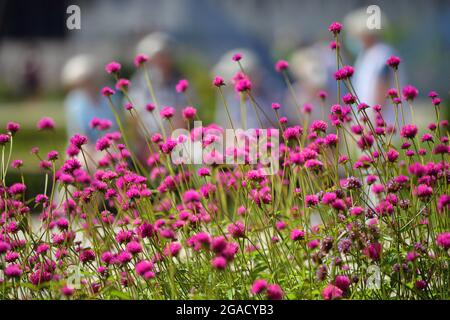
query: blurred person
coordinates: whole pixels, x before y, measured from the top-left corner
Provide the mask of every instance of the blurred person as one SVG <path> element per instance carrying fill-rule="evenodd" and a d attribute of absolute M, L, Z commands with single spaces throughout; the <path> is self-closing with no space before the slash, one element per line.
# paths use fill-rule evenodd
<path fill-rule="evenodd" d="M 344 39 L 347 49 L 357 58 L 354 65 L 355 71 L 352 80 L 356 93 L 360 101 L 365 103 L 370 106 L 379 105 L 384 106 L 386 101 L 387 90 L 395 85 L 394 78 L 392 72 L 386 64 L 387 59 L 391 56 L 397 54 L 393 48 L 382 40 L 382 32 L 388 25 L 388 21 L 385 15 L 381 13 L 381 25 L 383 29 L 369 29 L 367 26 L 368 15 L 365 8 L 351 12 L 344 18 L 344 25 L 347 31 Z M 386 122 L 391 124 L 395 121 L 393 108 L 383 108 L 383 116 Z M 400 74 L 398 78 L 403 79 L 400 68 Z M 369 116 L 374 116 L 369 113 Z"/>
<path fill-rule="evenodd" d="M 160 109 L 165 106 L 170 106 L 175 108 L 177 112 L 173 119 L 176 128 L 184 125 L 181 115 L 181 109 L 186 105 L 186 99 L 175 91 L 176 86 L 181 77 L 175 58 L 176 46 L 175 40 L 168 34 L 161 32 L 154 32 L 144 37 L 137 45 L 136 50 L 136 54 L 144 54 L 150 57 L 148 64 L 152 86 Z M 141 117 L 150 132 L 159 132 L 160 128 L 155 118 L 161 116 L 155 112 L 151 115 L 146 109 L 146 105 L 150 103 L 155 104 L 156 102 L 152 100 L 143 72 L 139 71 L 131 77 L 131 85 L 129 91 L 129 95 Z"/>
<path fill-rule="evenodd" d="M 98 138 L 108 131 L 117 131 L 118 127 L 113 113 L 106 98 L 102 97 L 100 91 L 100 81 L 96 77 L 101 70 L 94 57 L 86 54 L 83 54 L 72 57 L 63 68 L 61 77 L 62 83 L 68 92 L 64 100 L 64 104 L 67 122 L 67 134 L 69 138 L 78 133 L 87 136 L 88 140 L 88 144 L 84 146 L 94 161 L 99 160 L 104 154 L 96 151 L 95 144 Z M 93 128 L 91 121 L 95 118 L 105 120 L 109 120 L 111 124 L 110 129 L 103 131 Z M 113 99 L 118 99 L 118 97 L 113 97 Z"/>
<path fill-rule="evenodd" d="M 234 129 L 249 129 L 261 127 L 260 120 L 261 120 L 263 127 L 276 127 L 276 116 L 271 108 L 271 104 L 276 101 L 276 96 L 277 92 L 276 88 L 271 86 L 266 71 L 262 66 L 258 57 L 254 52 L 248 49 L 243 48 L 231 50 L 223 55 L 213 69 L 212 77 L 219 76 L 223 78 L 228 85 L 222 88 L 233 125 Z M 239 93 L 235 91 L 233 83 L 242 73 L 238 63 L 232 60 L 233 55 L 237 53 L 242 55 L 240 62 L 245 72 L 245 76 L 249 77 L 252 85 L 251 92 L 256 101 L 267 117 L 263 113 L 258 107 L 256 107 L 259 117 L 255 114 L 255 110 L 249 98 L 245 99 L 246 120 L 242 117 L 240 97 Z M 221 97 L 217 97 L 215 122 L 224 128 L 232 128 Z"/>
<path fill-rule="evenodd" d="M 336 87 L 332 75 L 335 70 L 335 59 L 333 53 L 327 45 L 322 43 L 317 43 L 307 47 L 301 48 L 293 53 L 289 60 L 290 66 L 289 70 L 294 79 L 293 87 L 297 101 L 295 101 L 288 89 L 286 93 L 285 103 L 287 106 L 289 122 L 298 122 L 299 112 L 302 119 L 307 114 L 310 121 L 319 120 L 328 121 L 328 113 L 329 111 L 328 104 L 325 105 L 318 95 L 322 91 L 326 91 L 330 97 L 333 95 Z"/>
<path fill-rule="evenodd" d="M 24 61 L 24 66 L 22 82 L 23 90 L 24 95 L 28 97 L 36 97 L 39 93 L 41 88 L 42 76 L 42 62 L 39 49 L 35 43 L 30 43 L 28 46 L 26 55 Z"/>

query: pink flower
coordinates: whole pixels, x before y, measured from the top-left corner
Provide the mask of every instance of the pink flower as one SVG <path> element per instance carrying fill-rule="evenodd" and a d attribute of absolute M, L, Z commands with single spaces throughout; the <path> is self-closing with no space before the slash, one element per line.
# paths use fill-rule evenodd
<path fill-rule="evenodd" d="M 284 295 L 284 294 L 280 286 L 276 284 L 272 284 L 267 286 L 267 298 L 270 300 L 282 300 Z"/>
<path fill-rule="evenodd" d="M 304 239 L 305 233 L 304 231 L 298 229 L 294 229 L 293 231 L 292 229 L 290 236 L 291 240 L 296 241 Z"/>
<path fill-rule="evenodd" d="M 147 260 L 142 260 L 135 265 L 135 270 L 137 274 L 145 278 L 145 279 L 149 279 L 154 277 L 154 273 L 152 272 L 153 268 L 153 265 L 151 261 Z"/>
<path fill-rule="evenodd" d="M 9 192 L 12 196 L 13 195 L 21 194 L 26 191 L 26 186 L 24 184 L 20 183 L 16 183 L 9 187 Z"/>
<path fill-rule="evenodd" d="M 406 85 L 402 90 L 403 97 L 407 100 L 414 100 L 417 96 L 419 92 L 418 89 L 411 85 Z"/>
<path fill-rule="evenodd" d="M 135 56 L 134 63 L 136 67 L 139 67 L 149 60 L 149 57 L 147 55 L 143 54 L 139 54 Z"/>
<path fill-rule="evenodd" d="M 338 80 L 342 80 L 350 78 L 353 75 L 354 71 L 353 67 L 349 66 L 344 66 L 344 67 L 335 72 L 335 79 Z"/>
<path fill-rule="evenodd" d="M 411 139 L 415 137 L 418 131 L 418 127 L 412 124 L 408 124 L 401 128 L 400 134 L 402 137 Z"/>
<path fill-rule="evenodd" d="M 174 108 L 169 106 L 164 106 L 160 112 L 161 117 L 168 119 L 172 118 L 173 117 L 175 113 L 175 109 Z"/>
<path fill-rule="evenodd" d="M 446 250 L 450 248 L 450 232 L 444 232 L 440 234 L 439 234 L 436 239 L 436 244 Z"/>
<path fill-rule="evenodd" d="M 108 97 L 115 94 L 115 91 L 112 89 L 108 87 L 103 87 L 101 91 L 102 96 L 107 97 Z"/>
<path fill-rule="evenodd" d="M 49 117 L 44 117 L 38 121 L 37 126 L 39 130 L 49 130 L 54 129 L 55 125 L 55 123 L 53 119 Z"/>
<path fill-rule="evenodd" d="M 141 252 L 142 252 L 142 247 L 139 242 L 135 241 L 130 241 L 126 246 L 126 250 L 132 254 L 135 255 Z"/>
<path fill-rule="evenodd" d="M 414 190 L 414 194 L 418 197 L 422 199 L 428 199 L 433 193 L 433 188 L 425 184 L 419 184 Z"/>
<path fill-rule="evenodd" d="M 273 110 L 279 110 L 281 106 L 279 103 L 272 103 L 271 106 Z"/>
<path fill-rule="evenodd" d="M 381 256 L 382 249 L 382 245 L 380 243 L 376 242 L 372 243 L 370 243 L 363 251 L 364 255 L 368 256 L 368 257 L 374 261 L 376 261 L 380 260 Z"/>
<path fill-rule="evenodd" d="M 131 82 L 128 79 L 122 78 L 116 82 L 115 88 L 118 90 L 127 90 L 130 85 Z"/>
<path fill-rule="evenodd" d="M 279 60 L 275 65 L 275 69 L 277 72 L 281 72 L 287 69 L 288 69 L 289 65 L 287 61 L 283 60 Z"/>
<path fill-rule="evenodd" d="M 64 285 L 61 289 L 61 294 L 67 297 L 71 296 L 74 294 L 75 290 L 72 288 L 66 285 Z"/>
<path fill-rule="evenodd" d="M 195 202 L 199 202 L 201 198 L 201 196 L 196 190 L 190 189 L 192 190 L 187 190 L 183 195 L 183 202 L 186 203 Z"/>
<path fill-rule="evenodd" d="M 98 139 L 96 143 L 96 148 L 98 151 L 102 151 L 107 149 L 112 145 L 107 137 L 103 137 L 99 139 Z"/>
<path fill-rule="evenodd" d="M 242 59 L 242 55 L 239 53 L 237 53 L 232 56 L 232 60 L 236 62 L 241 60 Z"/>
<path fill-rule="evenodd" d="M 4 273 L 7 277 L 12 278 L 20 278 L 23 272 L 19 264 L 12 264 L 10 265 L 9 265 L 5 268 Z"/>
<path fill-rule="evenodd" d="M 176 85 L 176 92 L 181 93 L 185 92 L 188 88 L 189 87 L 189 83 L 188 80 L 184 79 L 181 79 Z"/>
<path fill-rule="evenodd" d="M 121 68 L 121 64 L 115 61 L 111 61 L 113 62 L 108 63 L 105 67 L 106 72 L 110 74 L 119 72 Z"/>
<path fill-rule="evenodd" d="M 399 154 L 396 150 L 391 148 L 386 154 L 389 161 L 391 162 L 395 162 L 397 159 L 399 155 Z"/>
<path fill-rule="evenodd" d="M 172 242 L 165 248 L 167 249 L 163 252 L 167 255 L 172 256 L 174 257 L 178 255 L 182 248 L 181 244 L 178 242 Z"/>
<path fill-rule="evenodd" d="M 237 92 L 243 92 L 250 91 L 252 88 L 252 84 L 250 80 L 246 78 L 242 78 L 244 79 L 241 79 L 236 83 L 235 88 Z"/>
<path fill-rule="evenodd" d="M 0 134 L 0 146 L 4 145 L 10 141 L 10 136 L 6 134 Z"/>
<path fill-rule="evenodd" d="M 11 133 L 11 135 L 13 135 L 19 131 L 20 129 L 20 124 L 19 124 L 15 122 L 8 122 L 6 127 L 7 131 Z"/>
<path fill-rule="evenodd" d="M 398 67 L 401 61 L 401 59 L 399 57 L 395 56 L 391 56 L 387 59 L 386 64 L 396 70 Z"/>
<path fill-rule="evenodd" d="M 235 238 L 243 237 L 245 234 L 245 224 L 240 221 L 238 221 L 234 223 L 228 225 L 227 229 L 230 234 Z"/>
<path fill-rule="evenodd" d="M 329 284 L 322 292 L 322 296 L 324 300 L 333 300 L 342 298 L 343 294 L 343 291 L 339 288 L 338 287 L 331 284 Z"/>
<path fill-rule="evenodd" d="M 265 289 L 266 291 L 268 284 L 266 280 L 262 279 L 258 279 L 253 282 L 250 292 L 255 295 L 262 293 Z"/>
<path fill-rule="evenodd" d="M 197 111 L 194 107 L 190 106 L 185 107 L 182 112 L 184 118 L 187 119 L 193 119 L 196 115 Z"/>
<path fill-rule="evenodd" d="M 351 284 L 351 283 L 350 279 L 346 276 L 342 275 L 337 275 L 335 279 L 335 285 L 340 289 L 345 292 L 346 291 L 347 291 Z"/>
<path fill-rule="evenodd" d="M 220 87 L 225 85 L 224 79 L 222 77 L 218 76 L 216 76 L 213 81 L 213 85 L 217 87 Z"/>
<path fill-rule="evenodd" d="M 211 262 L 212 265 L 215 269 L 220 270 L 225 270 L 225 269 L 227 265 L 227 261 L 224 257 L 220 256 L 216 256 L 218 257 L 213 258 Z"/>
<path fill-rule="evenodd" d="M 343 27 L 341 23 L 337 22 L 333 22 L 329 27 L 328 29 L 329 31 L 330 32 L 336 35 L 337 34 L 339 34 L 342 29 L 342 27 Z"/>

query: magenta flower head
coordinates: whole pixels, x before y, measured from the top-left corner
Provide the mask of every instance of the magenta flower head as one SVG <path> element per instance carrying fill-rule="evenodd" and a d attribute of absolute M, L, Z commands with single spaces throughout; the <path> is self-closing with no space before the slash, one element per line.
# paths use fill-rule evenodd
<path fill-rule="evenodd" d="M 218 76 L 216 76 L 213 81 L 213 85 L 217 87 L 220 87 L 225 85 L 224 79 L 222 77 Z"/>
<path fill-rule="evenodd" d="M 141 66 L 150 59 L 149 58 L 147 55 L 143 54 L 139 54 L 135 56 L 134 63 L 137 68 Z"/>
<path fill-rule="evenodd" d="M 241 79 L 236 83 L 235 88 L 237 92 L 246 92 L 251 90 L 252 88 L 252 84 L 250 80 L 246 78 L 242 78 L 244 79 Z"/>
<path fill-rule="evenodd" d="M 391 148 L 386 154 L 389 161 L 391 162 L 395 162 L 397 159 L 399 155 L 399 154 L 396 150 Z"/>
<path fill-rule="evenodd" d="M 417 135 L 418 130 L 417 126 L 416 126 L 412 124 L 408 124 L 401 128 L 400 135 L 405 138 L 412 139 Z"/>
<path fill-rule="evenodd" d="M 411 100 L 410 101 L 414 100 L 417 96 L 419 92 L 418 89 L 411 85 L 406 85 L 402 90 L 403 97 L 407 100 Z"/>
<path fill-rule="evenodd" d="M 53 119 L 49 117 L 45 117 L 41 119 L 40 119 L 37 124 L 37 128 L 40 130 L 50 130 L 54 129 L 55 125 L 55 123 Z"/>
<path fill-rule="evenodd" d="M 436 239 L 436 244 L 446 250 L 450 248 L 450 232 L 445 232 L 438 235 Z"/>
<path fill-rule="evenodd" d="M 16 183 L 9 187 L 9 190 L 8 190 L 11 195 L 14 195 L 21 194 L 26 191 L 26 185 L 21 183 Z"/>
<path fill-rule="evenodd" d="M 262 293 L 265 289 L 266 291 L 268 284 L 266 280 L 262 279 L 258 279 L 253 282 L 250 292 L 255 295 Z"/>
<path fill-rule="evenodd" d="M 62 295 L 68 297 L 73 295 L 75 291 L 74 288 L 72 288 L 66 285 L 64 285 L 61 289 L 61 291 L 60 289 Z"/>
<path fill-rule="evenodd" d="M 161 117 L 166 118 L 164 119 L 169 119 L 173 117 L 175 113 L 175 109 L 174 108 L 169 106 L 164 106 L 160 112 Z"/>
<path fill-rule="evenodd" d="M 186 203 L 194 202 L 198 202 L 201 200 L 201 196 L 200 193 L 195 190 L 191 189 L 189 190 L 187 190 L 183 195 L 183 202 Z"/>
<path fill-rule="evenodd" d="M 351 282 L 349 278 L 347 276 L 343 275 L 337 275 L 335 281 L 335 285 L 340 289 L 345 292 L 346 291 L 347 291 L 351 284 Z"/>
<path fill-rule="evenodd" d="M 272 103 L 271 106 L 273 110 L 279 110 L 281 106 L 279 103 Z"/>
<path fill-rule="evenodd" d="M 152 274 L 153 266 L 152 262 L 151 262 L 147 260 L 142 260 L 135 265 L 135 270 L 137 274 L 147 279 L 148 279 L 152 277 L 148 277 Z"/>
<path fill-rule="evenodd" d="M 20 129 L 20 124 L 19 124 L 15 122 L 8 122 L 6 127 L 7 131 L 11 133 L 11 135 L 13 135 L 19 131 Z"/>
<path fill-rule="evenodd" d="M 107 97 L 108 97 L 115 94 L 115 91 L 109 87 L 103 87 L 101 91 L 102 96 Z"/>
<path fill-rule="evenodd" d="M 330 284 L 325 288 L 323 289 L 322 293 L 321 293 L 324 300 L 333 300 L 342 298 L 343 294 L 343 291 L 338 287 L 331 284 Z"/>
<path fill-rule="evenodd" d="M 5 134 L 0 134 L 0 146 L 2 146 L 9 142 L 11 138 L 10 137 L 9 135 Z"/>
<path fill-rule="evenodd" d="M 328 97 L 328 93 L 326 91 L 322 90 L 318 92 L 318 96 L 320 99 L 324 101 Z"/>
<path fill-rule="evenodd" d="M 288 69 L 289 65 L 287 61 L 283 60 L 279 60 L 275 65 L 275 69 L 277 72 L 281 72 L 287 69 Z"/>
<path fill-rule="evenodd" d="M 240 61 L 242 59 L 242 55 L 239 53 L 237 53 L 232 56 L 232 60 L 236 62 Z"/>
<path fill-rule="evenodd" d="M 224 257 L 220 256 L 216 256 L 218 257 L 213 258 L 211 262 L 211 264 L 215 269 L 220 270 L 225 270 L 225 269 L 227 265 L 227 261 Z"/>
<path fill-rule="evenodd" d="M 121 67 L 121 64 L 115 61 L 113 61 L 109 63 L 105 66 L 105 71 L 110 74 L 116 73 L 120 71 Z"/>
<path fill-rule="evenodd" d="M 188 88 L 189 87 L 189 83 L 188 80 L 184 79 L 181 79 L 176 85 L 176 92 L 181 93 L 185 92 Z"/>
<path fill-rule="evenodd" d="M 237 238 L 243 237 L 245 234 L 245 226 L 243 222 L 239 221 L 236 222 L 228 225 L 227 229 L 228 231 L 232 236 L 232 237 Z"/>
<path fill-rule="evenodd" d="M 276 284 L 272 284 L 267 286 L 267 298 L 270 300 L 282 300 L 284 295 L 284 294 L 280 286 Z"/>
<path fill-rule="evenodd" d="M 19 264 L 12 264 L 10 265 L 9 265 L 5 268 L 4 273 L 7 277 L 12 278 L 20 278 L 23 272 Z"/>
<path fill-rule="evenodd" d="M 155 110 L 156 106 L 154 104 L 150 103 L 147 103 L 145 107 L 148 112 L 153 112 Z"/>
<path fill-rule="evenodd" d="M 350 78 L 353 74 L 354 72 L 354 68 L 350 66 L 344 66 L 344 67 L 335 72 L 335 74 L 334 75 L 336 80 L 342 80 Z"/>
<path fill-rule="evenodd" d="M 338 22 L 334 22 L 329 26 L 328 31 L 334 34 L 335 34 L 335 35 L 340 33 L 343 27 L 344 26 L 340 23 Z"/>
<path fill-rule="evenodd" d="M 108 149 L 111 145 L 111 144 L 108 138 L 104 137 L 100 138 L 99 138 L 96 143 L 96 150 L 101 151 Z"/>
<path fill-rule="evenodd" d="M 118 90 L 127 90 L 130 85 L 131 82 L 128 79 L 122 78 L 116 82 L 115 87 Z"/>
<path fill-rule="evenodd" d="M 304 239 L 305 235 L 305 232 L 301 230 L 297 229 L 293 229 L 295 230 L 292 230 L 290 236 L 291 240 L 296 241 Z"/>
<path fill-rule="evenodd" d="M 13 160 L 11 166 L 16 169 L 17 169 L 23 166 L 23 161 L 19 159 L 15 159 L 17 160 Z"/>
<path fill-rule="evenodd" d="M 401 61 L 401 59 L 399 57 L 395 56 L 391 56 L 387 59 L 386 63 L 387 65 L 396 70 L 397 70 L 399 65 Z"/>
<path fill-rule="evenodd" d="M 184 118 L 187 119 L 192 119 L 196 116 L 197 112 L 196 108 L 195 108 L 191 106 L 187 106 L 187 107 L 183 109 L 182 113 Z"/>

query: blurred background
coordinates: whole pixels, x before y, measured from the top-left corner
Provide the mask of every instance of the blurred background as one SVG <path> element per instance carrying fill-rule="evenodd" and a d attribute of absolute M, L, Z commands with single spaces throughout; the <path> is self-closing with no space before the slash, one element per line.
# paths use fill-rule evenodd
<path fill-rule="evenodd" d="M 138 45 L 145 36 L 154 32 L 164 32 L 176 46 L 171 46 L 171 60 L 177 71 L 172 77 L 189 79 L 200 117 L 209 123 L 217 120 L 215 91 L 211 89 L 212 70 L 224 70 L 220 62 L 226 52 L 238 48 L 244 48 L 252 53 L 259 69 L 265 71 L 259 77 L 268 87 L 260 92 L 270 92 L 268 99 L 284 102 L 285 90 L 279 75 L 274 72 L 273 64 L 279 58 L 287 59 L 293 67 L 292 77 L 302 89 L 301 94 L 308 91 L 306 87 L 314 85 L 327 89 L 333 94 L 334 87 L 316 74 L 321 73 L 331 76 L 334 62 L 329 59 L 332 52 L 327 47 L 331 37 L 327 29 L 331 21 L 344 21 L 346 16 L 353 11 L 374 4 L 379 6 L 386 18 L 386 25 L 383 20 L 379 39 L 402 58 L 402 85 L 410 83 L 419 89 L 420 97 L 416 104 L 422 112 L 417 117 L 427 124 L 430 105 L 427 95 L 430 90 L 438 91 L 444 101 L 443 105 L 448 105 L 450 82 L 450 0 L 400 0 L 396 1 L 330 0 L 130 0 L 89 0 L 81 1 L 53 0 L 0 0 L 0 124 L 2 128 L 10 120 L 20 122 L 23 128 L 15 141 L 13 159 L 22 159 L 25 164 L 23 169 L 30 177 L 39 176 L 38 160 L 28 152 L 36 145 L 44 152 L 55 149 L 63 153 L 66 146 L 67 122 L 65 99 L 68 92 L 62 72 L 65 65 L 76 54 L 89 54 L 98 60 L 91 68 L 99 76 L 106 76 L 96 82 L 99 88 L 109 82 L 103 66 L 112 59 L 122 62 L 124 76 L 133 77 L 133 61 Z M 68 30 L 66 23 L 68 6 L 77 4 L 81 11 L 81 30 Z M 35 122 L 44 116 L 51 116 L 56 122 L 55 133 L 37 132 Z M 358 47 L 351 41 L 345 40 L 343 49 L 346 62 L 353 65 L 358 56 Z"/>

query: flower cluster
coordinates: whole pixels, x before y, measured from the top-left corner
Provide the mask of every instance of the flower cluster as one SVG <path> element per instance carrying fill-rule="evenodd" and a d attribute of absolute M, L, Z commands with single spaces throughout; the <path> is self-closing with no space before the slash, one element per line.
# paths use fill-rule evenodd
<path fill-rule="evenodd" d="M 271 175 L 262 174 L 260 164 L 219 165 L 213 161 L 198 167 L 188 164 L 171 162 L 170 154 L 178 144 L 187 139 L 207 147 L 218 139 L 222 127 L 193 128 L 188 136 L 174 138 L 167 135 L 162 124 L 159 132 L 142 131 L 148 146 L 148 158 L 144 164 L 133 154 L 126 131 L 107 132 L 112 126 L 111 121 L 95 118 L 88 124 L 102 136 L 95 142 L 80 134 L 70 137 L 65 157 L 54 151 L 42 156 L 38 148 L 32 148 L 46 177 L 45 188 L 32 199 L 27 198 L 26 179 L 6 185 L 8 170 L 20 170 L 24 161 L 4 156 L 1 163 L 0 182 L 0 288 L 3 298 L 38 299 L 70 298 L 207 299 L 328 299 L 365 298 L 449 299 L 450 201 L 450 180 L 448 123 L 439 119 L 441 103 L 436 92 L 429 93 L 437 118 L 423 133 L 415 123 L 386 123 L 381 114 L 382 108 L 403 108 L 401 97 L 410 102 L 418 97 L 419 91 L 411 85 L 387 91 L 389 102 L 384 106 L 370 106 L 359 100 L 350 83 L 354 70 L 351 66 L 339 66 L 334 78 L 348 90 L 339 100 L 341 104 L 329 105 L 328 119 L 308 119 L 300 124 L 288 125 L 288 118 L 278 117 L 279 103 L 273 102 L 272 111 L 278 122 L 271 130 L 281 130 L 279 154 L 275 160 L 281 166 Z M 246 97 L 251 96 L 252 82 L 243 69 L 230 80 L 216 76 L 210 88 L 220 92 L 225 83 L 233 83 L 236 94 Z M 178 111 L 169 105 L 158 108 L 158 101 L 148 101 L 145 107 L 155 118 L 171 124 Z M 20 131 L 20 124 L 10 122 L 0 137 L 0 150 L 7 155 Z M 116 79 L 116 90 L 126 93 L 131 82 L 120 76 L 121 64 L 112 61 L 104 69 Z M 186 124 L 197 117 L 197 108 L 191 105 L 183 107 L 182 116 Z M 249 158 L 249 146 L 237 146 L 225 153 Z M 37 123 L 38 130 L 52 130 L 56 123 L 46 116 Z M 335 22 L 329 27 L 338 48 L 342 24 Z M 134 61 L 139 73 L 147 71 L 142 67 L 150 58 L 139 54 Z M 183 78 L 174 89 L 174 94 L 188 92 L 190 83 Z M 281 59 L 274 67 L 286 79 L 288 63 Z M 100 157 L 91 164 L 88 144 L 94 145 Z M 113 104 L 114 89 L 104 87 L 101 94 Z M 386 63 L 396 72 L 401 58 L 391 56 Z M 225 156 L 215 151 L 206 156 L 210 161 Z M 39 215 L 40 226 L 32 225 L 33 211 Z M 328 94 L 322 91 L 317 93 L 323 103 L 327 103 Z M 238 63 L 246 57 L 236 53 L 231 60 Z M 309 114 L 314 106 L 308 103 L 301 111 Z M 133 113 L 133 104 L 127 100 L 126 108 Z M 357 149 L 357 157 L 351 154 L 350 147 Z"/>

